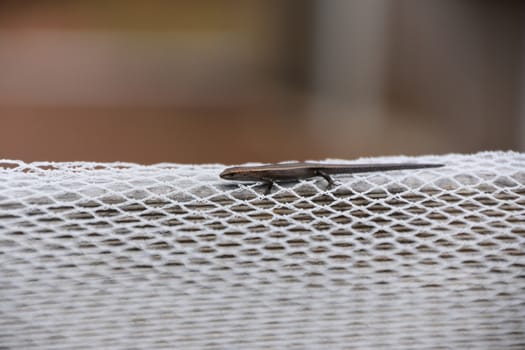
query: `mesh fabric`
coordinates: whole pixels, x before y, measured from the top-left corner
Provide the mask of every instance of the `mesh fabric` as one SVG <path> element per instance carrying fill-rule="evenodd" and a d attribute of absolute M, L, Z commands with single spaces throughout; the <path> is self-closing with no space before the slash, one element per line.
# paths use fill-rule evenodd
<path fill-rule="evenodd" d="M 145 166 L 126 163 L 28 163 L 5 160 L 0 163 L 0 349 L 38 348 L 43 349 L 105 348 L 124 349 L 246 349 L 269 348 L 304 349 L 332 348 L 437 349 L 525 349 L 525 155 L 511 152 L 488 152 L 479 154 L 363 159 L 357 162 L 433 162 L 447 165 L 441 168 L 336 176 L 338 185 L 328 190 L 323 178 L 277 185 L 268 196 L 261 185 L 228 183 L 217 177 L 223 166 L 163 164 Z"/>

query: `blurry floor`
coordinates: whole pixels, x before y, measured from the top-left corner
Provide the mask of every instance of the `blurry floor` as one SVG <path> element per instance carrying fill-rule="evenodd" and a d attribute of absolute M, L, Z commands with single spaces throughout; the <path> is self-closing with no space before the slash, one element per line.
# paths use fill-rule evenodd
<path fill-rule="evenodd" d="M 324 115 L 302 108 L 276 110 L 269 107 L 260 109 L 184 110 L 137 108 L 126 109 L 122 108 L 4 108 L 0 109 L 0 158 L 19 159 L 26 161 L 46 160 L 51 161 L 128 161 L 148 164 L 162 162 L 203 163 L 211 162 L 236 163 L 253 161 L 266 162 L 289 160 L 309 160 L 329 158 L 353 158 L 378 155 L 440 153 L 475 150 L 477 146 L 468 144 L 468 140 L 447 140 L 447 133 L 442 131 L 425 118 L 409 119 L 386 117 L 376 112 L 348 111 L 342 115 L 336 112 L 325 112 L 333 115 Z"/>

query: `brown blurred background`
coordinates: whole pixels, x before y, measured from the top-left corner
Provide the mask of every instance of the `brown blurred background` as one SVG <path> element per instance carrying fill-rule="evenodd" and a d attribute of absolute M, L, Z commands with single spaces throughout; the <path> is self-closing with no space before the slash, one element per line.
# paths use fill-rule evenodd
<path fill-rule="evenodd" d="M 193 163 L 298 160 L 400 154 L 420 154 L 504 149 L 525 150 L 525 73 L 524 69 L 525 11 L 521 1 L 420 0 L 330 0 L 229 0 L 159 1 L 111 0 L 41 1 L 0 1 L 0 158 L 63 161 L 77 160 Z"/>

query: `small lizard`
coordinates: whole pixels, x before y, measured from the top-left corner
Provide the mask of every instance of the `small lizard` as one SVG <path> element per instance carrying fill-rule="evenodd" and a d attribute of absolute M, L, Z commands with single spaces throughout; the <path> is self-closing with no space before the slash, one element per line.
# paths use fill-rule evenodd
<path fill-rule="evenodd" d="M 265 194 L 269 194 L 275 182 L 288 182 L 320 176 L 327 181 L 329 186 L 336 184 L 330 175 L 339 174 L 350 174 L 368 172 L 398 170 L 431 168 L 440 167 L 444 164 L 393 163 L 361 164 L 337 164 L 307 163 L 301 162 L 299 163 L 282 163 L 257 166 L 250 166 L 230 167 L 225 169 L 220 175 L 221 178 L 228 180 L 240 181 L 263 182 L 268 185 Z"/>

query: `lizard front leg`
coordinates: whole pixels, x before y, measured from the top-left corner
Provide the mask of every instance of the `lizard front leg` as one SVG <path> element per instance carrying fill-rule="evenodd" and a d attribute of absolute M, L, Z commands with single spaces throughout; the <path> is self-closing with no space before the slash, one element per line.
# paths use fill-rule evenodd
<path fill-rule="evenodd" d="M 264 193 L 266 195 L 270 194 L 274 184 L 274 181 L 271 179 L 265 178 L 260 179 L 264 182 L 267 186 Z"/>

